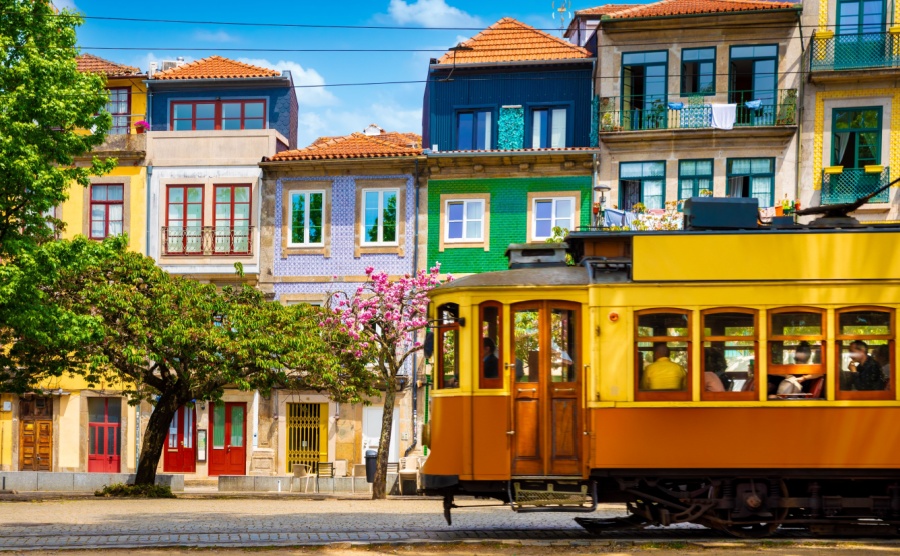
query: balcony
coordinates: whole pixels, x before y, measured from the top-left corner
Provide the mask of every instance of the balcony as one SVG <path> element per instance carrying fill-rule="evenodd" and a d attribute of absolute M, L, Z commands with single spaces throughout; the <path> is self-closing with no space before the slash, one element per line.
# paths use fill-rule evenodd
<path fill-rule="evenodd" d="M 641 109 L 622 109 L 623 103 L 621 97 L 604 97 L 600 103 L 600 134 L 630 131 L 697 129 L 713 129 L 712 97 L 696 96 L 685 99 L 680 97 L 658 98 L 652 101 L 649 108 Z M 737 104 L 734 127 L 760 127 L 793 126 L 797 125 L 797 89 L 783 89 L 757 96 L 751 91 L 732 91 L 727 94 L 731 104 Z"/>
<path fill-rule="evenodd" d="M 824 34 L 820 33 L 812 38 L 810 44 L 810 72 L 833 72 L 853 70 L 872 70 L 900 68 L 900 36 L 893 33 L 880 33 L 846 34 L 835 35 L 829 32 Z"/>
<path fill-rule="evenodd" d="M 219 256 L 244 256 L 252 254 L 252 247 L 253 227 L 207 226 L 199 227 L 165 226 L 161 228 L 163 256 L 191 256 L 196 257 Z"/>
<path fill-rule="evenodd" d="M 879 172 L 868 172 L 864 169 L 855 169 L 845 168 L 839 173 L 831 173 L 823 172 L 821 203 L 823 205 L 847 203 L 851 203 L 864 196 L 868 195 L 889 183 L 890 179 L 890 167 L 885 167 Z M 869 203 L 888 203 L 890 190 L 886 190 L 869 200 Z"/>

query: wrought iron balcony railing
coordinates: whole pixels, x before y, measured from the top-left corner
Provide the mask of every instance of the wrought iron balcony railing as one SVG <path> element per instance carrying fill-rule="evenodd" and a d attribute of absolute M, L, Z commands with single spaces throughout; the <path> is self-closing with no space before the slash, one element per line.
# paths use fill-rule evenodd
<path fill-rule="evenodd" d="M 812 38 L 809 51 L 811 72 L 887 68 L 900 68 L 900 37 L 889 33 L 864 33 L 862 34 L 838 34 L 824 37 L 820 36 Z"/>
<path fill-rule="evenodd" d="M 859 198 L 868 195 L 890 182 L 890 168 L 885 166 L 880 173 L 868 173 L 863 169 L 844 168 L 841 173 L 823 173 L 821 201 L 822 205 L 833 204 L 850 203 L 855 201 Z M 868 202 L 872 203 L 889 203 L 889 190 L 880 193 Z"/>
<path fill-rule="evenodd" d="M 714 127 L 712 103 L 725 102 L 736 105 L 734 127 L 755 127 L 792 126 L 797 124 L 797 89 L 784 89 L 756 94 L 752 91 L 730 91 L 727 95 L 727 101 L 716 101 L 708 96 L 672 97 L 646 97 L 642 99 L 645 108 L 624 108 L 623 97 L 603 97 L 599 106 L 599 132 L 683 129 L 701 129 Z"/>
<path fill-rule="evenodd" d="M 209 226 L 200 227 L 164 226 L 162 230 L 163 254 L 167 256 L 213 256 L 248 255 L 252 253 L 252 247 L 253 227 Z"/>

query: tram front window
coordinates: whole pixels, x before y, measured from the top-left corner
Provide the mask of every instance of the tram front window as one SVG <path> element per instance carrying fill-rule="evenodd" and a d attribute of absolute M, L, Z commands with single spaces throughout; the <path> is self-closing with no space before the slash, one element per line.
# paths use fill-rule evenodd
<path fill-rule="evenodd" d="M 516 310 L 514 316 L 515 382 L 539 382 L 539 332 L 538 325 L 539 311 L 535 309 Z"/>
<path fill-rule="evenodd" d="M 703 358 L 702 362 L 704 374 L 702 399 L 754 399 L 756 390 L 757 342 L 756 310 L 715 309 L 703 312 Z M 716 395 L 726 393 L 726 396 Z"/>
<path fill-rule="evenodd" d="M 677 393 L 677 400 L 689 395 L 690 344 L 689 337 L 690 325 L 688 313 L 662 312 L 637 313 L 636 352 L 637 391 L 640 399 L 653 399 L 640 393 Z"/>
<path fill-rule="evenodd" d="M 502 329 L 501 321 L 502 305 L 495 302 L 486 302 L 481 304 L 481 313 L 479 366 L 481 370 L 479 384 L 482 389 L 494 389 L 503 387 L 503 376 L 500 371 L 503 359 L 501 350 L 500 333 Z"/>
<path fill-rule="evenodd" d="M 444 389 L 459 388 L 460 382 L 458 354 L 459 338 L 459 326 L 458 321 L 459 309 L 457 304 L 445 304 L 438 308 L 437 328 L 438 338 L 436 358 L 437 388 Z"/>
<path fill-rule="evenodd" d="M 883 393 L 891 389 L 893 361 L 892 323 L 893 317 L 892 311 L 881 309 L 851 309 L 840 311 L 837 316 L 838 324 L 837 336 L 839 357 L 837 361 L 839 372 L 839 392 L 845 394 L 849 392 L 858 392 L 853 398 L 872 397 L 879 397 L 878 392 Z"/>
<path fill-rule="evenodd" d="M 575 310 L 553 309 L 551 315 L 551 382 L 576 382 L 576 372 L 574 360 L 576 341 Z"/>

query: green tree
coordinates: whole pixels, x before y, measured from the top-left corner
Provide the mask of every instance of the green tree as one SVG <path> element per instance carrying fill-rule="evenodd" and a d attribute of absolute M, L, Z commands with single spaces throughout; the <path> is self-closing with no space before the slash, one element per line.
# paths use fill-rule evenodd
<path fill-rule="evenodd" d="M 5 0 L 0 15 L 0 256 L 9 256 L 53 236 L 46 213 L 63 202 L 72 183 L 88 186 L 90 175 L 103 175 L 114 167 L 116 161 L 94 158 L 89 166 L 75 167 L 75 158 L 83 155 L 102 143 L 111 125 L 111 118 L 104 108 L 108 100 L 103 77 L 77 72 L 76 27 L 84 23 L 81 17 L 66 11 L 57 14 L 48 0 Z"/>
<path fill-rule="evenodd" d="M 9 318 L 11 323 L 4 341 L 10 346 L 0 363 L 0 388 L 23 392 L 50 377 L 68 374 L 83 376 L 90 385 L 109 384 L 121 389 L 133 404 L 145 400 L 155 405 L 144 436 L 135 484 L 153 484 L 170 422 L 178 408 L 195 400 L 216 402 L 227 388 L 268 392 L 275 387 L 325 392 L 336 400 L 357 403 L 376 392 L 366 358 L 357 356 L 357 341 L 335 327 L 324 327 L 324 309 L 307 305 L 287 307 L 265 300 L 262 293 L 248 286 L 221 288 L 165 273 L 149 258 L 127 250 L 127 238 L 117 237 L 98 243 L 83 238 L 46 244 L 19 277 L 16 294 L 35 294 L 38 301 L 24 308 L 30 313 L 19 318 L 7 314 L 16 308 L 0 305 L 0 318 Z M 75 333 L 65 329 L 65 324 L 80 327 Z"/>

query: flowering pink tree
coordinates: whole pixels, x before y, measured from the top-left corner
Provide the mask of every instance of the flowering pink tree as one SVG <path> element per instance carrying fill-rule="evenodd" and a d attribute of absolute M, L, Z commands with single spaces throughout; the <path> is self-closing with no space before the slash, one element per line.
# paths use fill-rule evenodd
<path fill-rule="evenodd" d="M 397 378 L 412 354 L 423 349 L 419 332 L 427 326 L 428 292 L 439 285 L 439 265 L 427 272 L 423 270 L 391 282 L 386 272 L 376 272 L 370 267 L 366 269 L 367 282 L 358 288 L 353 296 L 341 293 L 332 295 L 329 304 L 334 316 L 325 321 L 325 326 L 335 326 L 356 340 L 361 340 L 354 356 L 371 360 L 379 381 L 383 381 L 385 388 L 384 408 L 381 433 L 379 441 L 376 471 L 373 487 L 373 499 L 384 499 L 386 495 L 386 476 L 396 391 Z"/>

